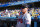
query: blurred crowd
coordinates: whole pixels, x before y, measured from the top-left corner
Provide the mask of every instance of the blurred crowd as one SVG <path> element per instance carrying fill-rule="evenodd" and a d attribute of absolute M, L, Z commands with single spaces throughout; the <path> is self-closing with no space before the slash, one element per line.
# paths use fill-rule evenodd
<path fill-rule="evenodd" d="M 36 18 L 36 19 L 40 18 L 40 9 L 36 9 L 32 8 L 28 10 L 31 10 L 29 12 L 32 18 Z"/>
<path fill-rule="evenodd" d="M 0 11 L 0 17 L 18 17 L 20 14 L 21 12 L 22 14 L 21 10 L 9 10 L 7 9 L 3 11 Z M 40 9 L 36 9 L 32 8 L 28 10 L 28 14 L 29 12 L 30 14 L 33 19 L 35 17 L 40 18 Z"/>
<path fill-rule="evenodd" d="M 7 9 L 3 11 L 0 11 L 0 17 L 17 17 L 15 16 L 19 15 L 20 10 L 9 10 Z"/>

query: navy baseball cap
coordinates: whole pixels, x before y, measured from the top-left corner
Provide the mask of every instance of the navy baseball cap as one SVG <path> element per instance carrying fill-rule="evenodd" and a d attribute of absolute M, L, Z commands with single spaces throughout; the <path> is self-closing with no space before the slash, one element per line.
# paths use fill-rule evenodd
<path fill-rule="evenodd" d="M 21 9 L 28 8 L 28 6 L 23 6 L 22 4 Z"/>

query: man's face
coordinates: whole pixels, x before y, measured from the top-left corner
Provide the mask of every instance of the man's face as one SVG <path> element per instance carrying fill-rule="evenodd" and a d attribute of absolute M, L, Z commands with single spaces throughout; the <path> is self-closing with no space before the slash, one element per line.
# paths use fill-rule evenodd
<path fill-rule="evenodd" d="M 23 11 L 21 12 L 26 12 L 27 10 L 27 8 L 25 8 L 21 10 Z"/>

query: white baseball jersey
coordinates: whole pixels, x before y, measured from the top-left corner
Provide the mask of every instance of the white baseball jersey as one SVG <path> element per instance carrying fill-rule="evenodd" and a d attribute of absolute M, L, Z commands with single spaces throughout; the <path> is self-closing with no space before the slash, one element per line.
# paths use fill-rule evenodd
<path fill-rule="evenodd" d="M 21 16 L 17 18 L 22 18 L 23 19 L 23 23 L 19 23 L 19 21 L 16 27 L 25 27 L 25 24 L 31 24 L 31 18 L 30 14 L 26 12 L 24 15 L 19 15 Z"/>
<path fill-rule="evenodd" d="M 22 19 L 23 17 L 23 22 L 25 22 L 25 24 L 31 24 L 31 18 L 30 14 L 26 12 L 23 16 Z"/>

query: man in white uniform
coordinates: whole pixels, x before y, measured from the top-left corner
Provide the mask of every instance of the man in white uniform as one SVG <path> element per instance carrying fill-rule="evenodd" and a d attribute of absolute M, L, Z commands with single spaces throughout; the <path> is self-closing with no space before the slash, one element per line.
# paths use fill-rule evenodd
<path fill-rule="evenodd" d="M 30 27 L 31 23 L 31 17 L 29 13 L 28 12 L 28 7 L 26 6 L 22 6 L 22 10 L 21 8 L 23 14 L 23 18 L 22 16 L 23 22 L 26 26 L 24 27 Z"/>
<path fill-rule="evenodd" d="M 31 23 L 31 17 L 29 13 L 28 12 L 28 7 L 22 6 L 21 11 L 22 11 L 22 15 L 21 13 L 20 18 L 24 19 L 23 20 L 23 23 L 19 23 L 17 27 L 30 27 Z M 21 21 L 22 21 L 22 20 L 21 19 Z"/>

